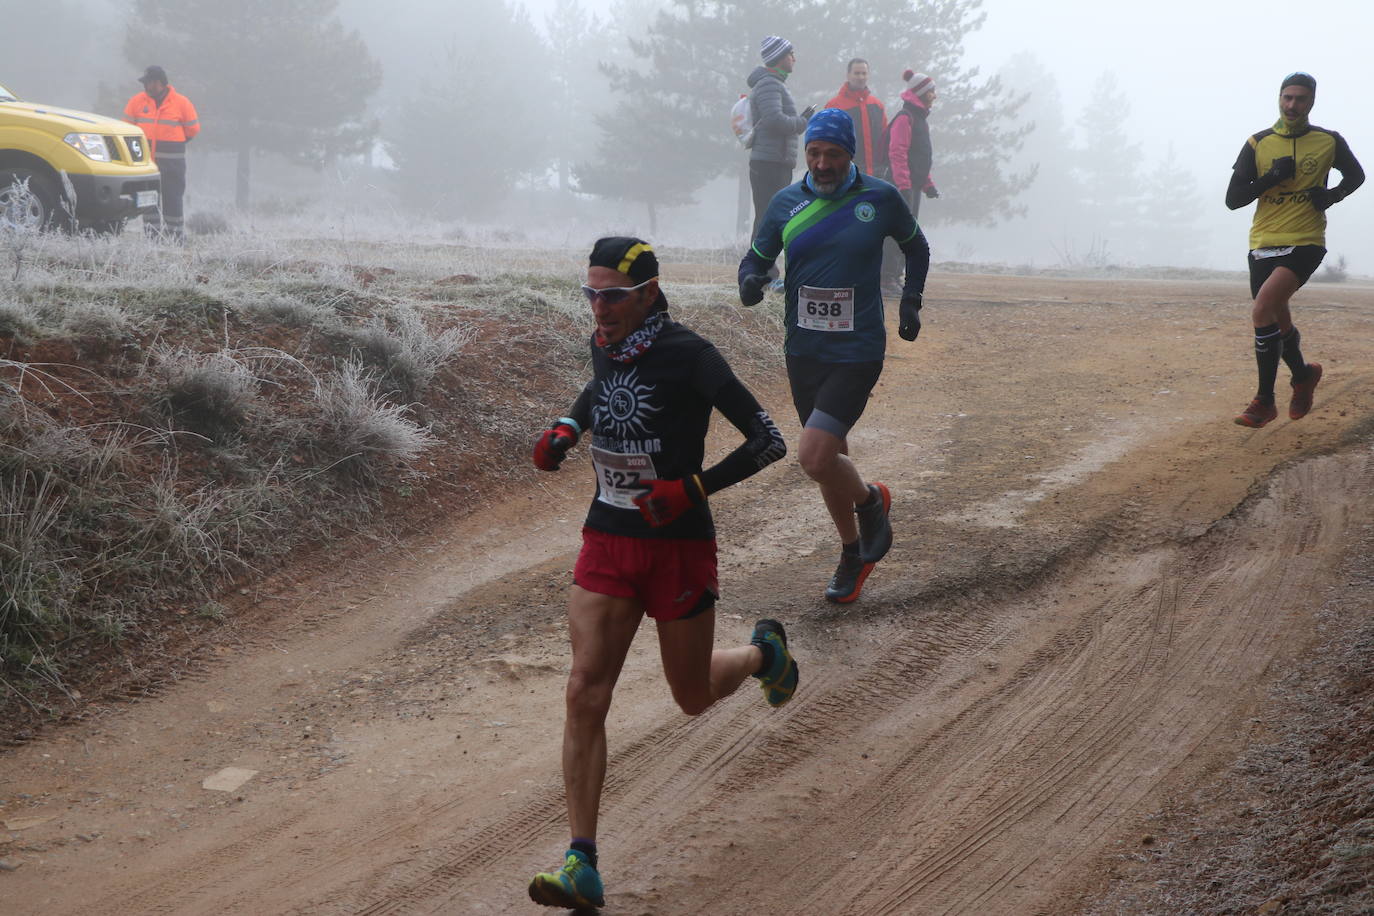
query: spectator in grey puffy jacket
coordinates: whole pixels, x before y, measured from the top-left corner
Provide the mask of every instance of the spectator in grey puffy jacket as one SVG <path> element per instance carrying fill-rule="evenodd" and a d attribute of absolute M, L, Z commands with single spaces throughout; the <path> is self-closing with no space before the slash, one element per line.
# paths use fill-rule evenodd
<path fill-rule="evenodd" d="M 783 83 L 793 70 L 796 58 L 792 44 L 784 38 L 769 36 L 761 40 L 761 56 L 764 63 L 753 71 L 747 80 L 754 133 L 750 154 L 750 179 L 755 216 L 751 239 L 757 236 L 760 220 L 773 196 L 790 184 L 797 157 L 798 137 L 804 130 L 815 109 L 811 105 L 798 115 L 793 98 Z"/>

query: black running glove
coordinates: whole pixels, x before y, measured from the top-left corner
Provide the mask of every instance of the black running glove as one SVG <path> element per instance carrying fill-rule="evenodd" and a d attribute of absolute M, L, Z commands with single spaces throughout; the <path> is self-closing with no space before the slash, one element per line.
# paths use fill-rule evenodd
<path fill-rule="evenodd" d="M 741 303 L 746 306 L 752 306 L 761 302 L 764 297 L 764 289 L 771 281 L 767 274 L 755 274 L 746 276 L 740 281 L 739 290 Z"/>
<path fill-rule="evenodd" d="M 915 293 L 904 293 L 900 301 L 899 310 L 899 335 L 903 340 L 910 341 L 916 340 L 921 330 L 921 323 L 919 312 L 922 306 L 922 295 Z"/>
<path fill-rule="evenodd" d="M 1333 189 L 1315 186 L 1307 190 L 1309 200 L 1314 208 L 1319 212 L 1323 212 L 1333 205 L 1343 198 Z"/>
<path fill-rule="evenodd" d="M 936 199 L 941 196 L 936 186 L 932 183 L 925 186 L 923 192 L 927 198 Z"/>
<path fill-rule="evenodd" d="M 1289 156 L 1274 158 L 1268 171 L 1262 176 L 1260 180 L 1266 188 L 1271 188 L 1283 181 L 1294 177 L 1296 173 L 1296 165 L 1294 157 Z"/>

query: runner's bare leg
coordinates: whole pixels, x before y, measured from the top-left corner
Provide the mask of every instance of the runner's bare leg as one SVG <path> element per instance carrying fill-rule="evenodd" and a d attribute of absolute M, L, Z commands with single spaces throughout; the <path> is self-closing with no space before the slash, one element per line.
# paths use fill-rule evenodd
<path fill-rule="evenodd" d="M 1277 267 L 1263 283 L 1254 301 L 1252 309 L 1253 327 L 1260 328 L 1277 323 L 1281 332 L 1286 333 L 1292 326 L 1291 313 L 1289 303 L 1292 296 L 1301 287 L 1301 282 L 1296 274 L 1288 267 Z"/>
<path fill-rule="evenodd" d="M 819 484 L 826 507 L 834 523 L 842 544 L 853 543 L 859 536 L 855 508 L 869 499 L 869 491 L 855 465 L 847 456 L 847 441 L 827 431 L 807 426 L 802 431 L 799 447 L 799 461 L 806 474 Z"/>
<path fill-rule="evenodd" d="M 566 690 L 566 711 L 563 751 L 563 769 L 570 829 L 572 837 L 596 838 L 599 804 L 606 772 L 607 750 L 605 723 L 616 683 L 643 615 L 638 599 L 614 597 L 590 592 L 574 585 L 569 598 L 568 619 L 573 658 Z"/>
<path fill-rule="evenodd" d="M 758 671 L 762 663 L 762 653 L 758 647 L 751 645 L 728 649 L 713 649 L 715 612 L 710 610 L 691 618 L 657 622 L 661 655 L 665 674 L 675 700 L 684 713 L 697 716 L 719 700 L 735 691 L 746 678 Z"/>

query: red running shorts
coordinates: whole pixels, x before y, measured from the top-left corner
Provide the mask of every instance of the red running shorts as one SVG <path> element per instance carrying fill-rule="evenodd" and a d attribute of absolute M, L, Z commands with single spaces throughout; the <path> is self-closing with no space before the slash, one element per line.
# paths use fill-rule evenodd
<path fill-rule="evenodd" d="M 695 616 L 712 608 L 718 596 L 718 583 L 715 540 L 701 540 L 641 538 L 618 535 L 583 527 L 583 544 L 574 569 L 574 583 L 588 591 L 609 596 L 638 599 L 648 617 L 662 621 L 676 620 Z"/>

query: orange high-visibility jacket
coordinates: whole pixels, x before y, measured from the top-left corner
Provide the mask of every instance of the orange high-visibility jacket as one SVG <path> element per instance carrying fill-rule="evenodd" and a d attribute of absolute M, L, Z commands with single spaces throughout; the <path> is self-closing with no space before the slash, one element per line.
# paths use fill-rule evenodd
<path fill-rule="evenodd" d="M 127 104 L 124 112 L 126 120 L 140 127 L 149 140 L 150 151 L 155 159 L 185 158 L 185 143 L 196 135 L 200 129 L 197 112 L 191 102 L 169 85 L 161 106 L 146 92 L 141 92 L 133 96 Z"/>

